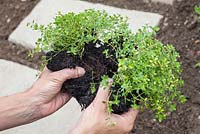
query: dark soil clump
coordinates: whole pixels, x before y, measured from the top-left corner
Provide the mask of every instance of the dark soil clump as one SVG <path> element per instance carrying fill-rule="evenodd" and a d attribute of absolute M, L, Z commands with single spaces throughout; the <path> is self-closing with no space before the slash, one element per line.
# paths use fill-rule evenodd
<path fill-rule="evenodd" d="M 112 56 L 112 61 L 110 58 L 106 58 L 106 57 L 103 53 L 104 50 L 108 48 L 109 50 L 109 54 L 114 53 L 114 51 L 106 45 L 99 47 L 100 48 L 95 47 L 98 41 L 98 44 L 100 43 L 98 40 L 97 42 L 93 43 L 85 44 L 84 52 L 82 57 L 72 55 L 67 53 L 67 51 L 63 51 L 56 54 L 54 52 L 50 52 L 46 55 L 49 60 L 47 65 L 48 66 L 46 67 L 52 71 L 58 71 L 65 68 L 74 68 L 77 66 L 83 67 L 86 70 L 86 74 L 80 78 L 74 79 L 69 80 L 64 83 L 62 89 L 63 92 L 66 92 L 75 97 L 84 110 L 93 100 L 98 90 L 100 83 L 102 79 L 100 78 L 104 75 L 109 75 L 107 76 L 112 77 L 117 70 L 118 68 L 117 64 L 117 60 L 113 57 Z M 120 114 L 124 112 L 127 112 L 131 105 L 131 103 L 125 102 L 124 98 L 122 96 L 120 99 L 121 101 L 119 105 L 120 106 L 114 105 L 113 106 L 114 113 Z M 96 83 L 95 86 L 96 91 L 92 93 L 93 92 L 89 89 L 91 88 L 91 83 Z M 113 94 L 117 94 L 118 87 L 116 86 L 111 88 Z M 111 94 L 111 100 L 113 100 L 113 98 Z"/>

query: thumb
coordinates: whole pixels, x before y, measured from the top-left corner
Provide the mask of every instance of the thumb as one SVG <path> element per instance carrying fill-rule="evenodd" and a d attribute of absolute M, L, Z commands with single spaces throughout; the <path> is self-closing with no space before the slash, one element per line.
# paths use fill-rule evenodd
<path fill-rule="evenodd" d="M 121 115 L 122 117 L 132 122 L 133 124 L 138 114 L 139 110 L 138 109 L 134 109 L 130 108 L 129 111 Z"/>
<path fill-rule="evenodd" d="M 106 109 L 106 104 L 105 103 L 109 98 L 108 99 L 109 95 L 110 89 L 112 85 L 112 81 L 114 80 L 110 79 L 108 81 L 108 86 L 106 87 L 100 86 L 100 87 L 94 100 L 94 106 L 100 110 L 101 110 L 105 111 Z"/>
<path fill-rule="evenodd" d="M 57 79 L 59 81 L 63 82 L 69 79 L 77 78 L 83 76 L 85 74 L 85 70 L 84 69 L 80 67 L 77 67 L 73 69 L 66 68 L 68 69 L 65 69 L 55 72 L 52 73 L 53 77 Z"/>

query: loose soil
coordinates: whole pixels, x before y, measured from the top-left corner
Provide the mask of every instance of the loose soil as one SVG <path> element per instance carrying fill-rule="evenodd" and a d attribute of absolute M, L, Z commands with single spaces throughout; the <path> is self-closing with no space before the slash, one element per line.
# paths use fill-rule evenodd
<path fill-rule="evenodd" d="M 182 0 L 182 2 L 179 0 L 175 2 L 173 6 L 166 5 L 162 4 L 146 3 L 141 0 L 89 0 L 89 1 L 101 3 L 114 6 L 123 8 L 140 10 L 145 11 L 149 11 L 162 14 L 164 17 L 160 24 L 161 29 L 157 37 L 160 40 L 164 43 L 168 43 L 174 45 L 181 56 L 180 60 L 182 64 L 183 72 L 183 78 L 185 81 L 185 85 L 183 88 L 183 93 L 187 96 L 188 100 L 186 104 L 178 106 L 177 111 L 169 115 L 168 119 L 160 123 L 156 122 L 153 118 L 153 115 L 151 111 L 147 111 L 141 112 L 136 122 L 136 133 L 139 134 L 200 134 L 200 68 L 196 68 L 195 65 L 200 59 L 200 23 L 198 20 L 196 15 L 193 10 L 194 5 L 198 4 L 198 0 Z M 38 1 L 39 0 L 26 0 L 25 2 L 13 0 L 1 0 L 0 3 L 0 58 L 2 58 L 14 61 L 33 67 L 37 69 L 39 66 L 41 54 L 36 56 L 31 60 L 27 58 L 28 50 L 22 47 L 12 44 L 7 41 L 8 36 L 16 27 L 19 23 L 31 10 Z"/>

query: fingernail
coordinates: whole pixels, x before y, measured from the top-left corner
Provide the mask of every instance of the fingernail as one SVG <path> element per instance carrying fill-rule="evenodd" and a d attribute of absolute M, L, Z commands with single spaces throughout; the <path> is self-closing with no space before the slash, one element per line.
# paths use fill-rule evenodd
<path fill-rule="evenodd" d="M 108 86 L 111 87 L 113 82 L 113 79 L 109 78 L 108 81 Z"/>
<path fill-rule="evenodd" d="M 76 67 L 78 74 L 78 76 L 81 76 L 85 74 L 85 69 L 81 67 Z"/>
<path fill-rule="evenodd" d="M 109 84 L 112 84 L 113 83 L 113 79 L 109 78 L 108 81 Z"/>

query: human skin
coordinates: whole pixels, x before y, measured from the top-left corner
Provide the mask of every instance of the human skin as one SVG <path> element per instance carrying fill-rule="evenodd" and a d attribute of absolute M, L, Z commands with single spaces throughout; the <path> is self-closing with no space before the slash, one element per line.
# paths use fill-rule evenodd
<path fill-rule="evenodd" d="M 83 75 L 84 75 L 85 71 L 83 68 L 77 67 L 74 69 L 65 69 L 60 71 L 54 72 L 52 72 L 46 68 L 43 71 L 38 79 L 31 88 L 23 92 L 15 94 L 10 96 L 0 97 L 0 130 L 4 130 L 10 128 L 22 125 L 27 124 L 45 117 L 55 112 L 63 106 L 70 100 L 71 96 L 65 93 L 61 93 L 60 90 L 64 81 L 69 80 L 67 79 L 77 78 Z"/>
<path fill-rule="evenodd" d="M 0 97 L 0 131 L 3 130 L 22 125 L 30 123 L 50 115 L 58 110 L 63 106 L 70 100 L 71 96 L 65 93 L 60 92 L 62 85 L 65 81 L 74 78 L 82 77 L 85 73 L 85 69 L 78 67 L 74 69 L 65 69 L 56 72 L 52 72 L 46 68 L 43 71 L 38 79 L 31 88 L 23 92 L 8 96 Z M 106 111 L 106 102 L 108 98 L 109 92 L 109 87 L 112 85 L 110 84 L 106 88 L 101 86 L 95 99 L 87 109 L 83 113 L 80 120 L 77 124 L 70 132 L 72 134 L 124 134 L 128 133 L 132 128 L 138 111 L 132 109 L 128 112 L 122 115 L 110 114 Z M 113 126 L 109 126 L 107 120 L 106 120 L 109 116 L 111 121 L 117 123 Z"/>
<path fill-rule="evenodd" d="M 110 79 L 108 83 L 108 87 L 104 87 L 100 86 L 97 95 L 94 100 L 87 109 L 83 112 L 81 117 L 78 122 L 75 126 L 70 132 L 70 134 L 128 134 L 133 128 L 136 117 L 138 113 L 138 110 L 135 110 L 131 109 L 127 112 L 121 115 L 113 114 L 109 114 L 107 110 L 107 104 L 109 97 L 109 90 L 112 84 L 112 80 Z"/>

